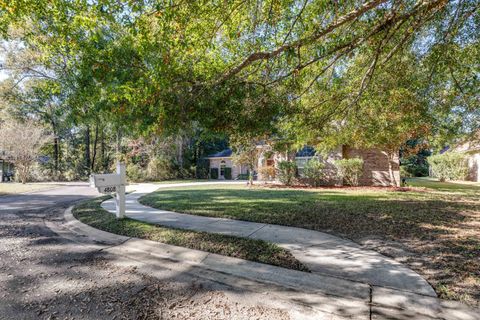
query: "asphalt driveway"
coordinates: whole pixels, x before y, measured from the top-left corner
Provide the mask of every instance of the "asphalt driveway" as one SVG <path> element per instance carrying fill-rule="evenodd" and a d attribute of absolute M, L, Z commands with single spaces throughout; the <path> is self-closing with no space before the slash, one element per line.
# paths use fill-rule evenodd
<path fill-rule="evenodd" d="M 27 194 L 0 197 L 0 319 L 196 319 L 289 319 L 288 314 L 283 310 L 263 304 L 257 304 L 259 299 L 250 294 L 248 298 L 241 292 L 235 292 L 218 284 L 194 277 L 188 274 L 176 274 L 168 270 L 161 272 L 162 277 L 153 277 L 137 272 L 135 267 L 127 264 L 123 265 L 117 263 L 114 256 L 88 246 L 83 246 L 59 236 L 48 228 L 44 222 L 54 223 L 62 219 L 64 210 L 75 201 L 98 195 L 96 191 L 84 183 L 73 183 L 54 189 Z"/>

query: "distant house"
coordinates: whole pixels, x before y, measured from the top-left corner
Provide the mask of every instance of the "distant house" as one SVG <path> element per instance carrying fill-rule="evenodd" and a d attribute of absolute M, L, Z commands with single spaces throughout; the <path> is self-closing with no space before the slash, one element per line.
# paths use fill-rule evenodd
<path fill-rule="evenodd" d="M 269 145 L 258 145 L 257 147 L 259 154 L 258 161 L 254 173 L 258 180 L 263 180 L 259 168 L 266 167 L 276 167 L 279 162 L 285 160 L 293 160 L 297 163 L 299 177 L 301 176 L 306 163 L 312 159 L 317 158 L 325 163 L 325 169 L 327 172 L 327 178 L 324 183 L 328 185 L 340 185 L 343 183 L 338 178 L 334 164 L 334 161 L 338 159 L 358 157 L 364 159 L 364 167 L 363 174 L 358 182 L 362 185 L 369 186 L 388 186 L 400 184 L 399 161 L 398 156 L 391 160 L 387 153 L 378 149 L 357 149 L 346 146 L 343 146 L 331 152 L 325 157 L 318 156 L 314 148 L 307 146 L 299 150 L 295 153 L 273 152 Z M 211 178 L 222 180 L 229 179 L 245 179 L 248 174 L 248 167 L 235 164 L 232 160 L 232 149 L 227 149 L 211 155 L 207 157 L 209 161 L 211 174 Z"/>
<path fill-rule="evenodd" d="M 230 178 L 226 174 L 226 169 L 231 169 L 231 179 L 235 180 L 247 175 L 248 174 L 248 170 L 247 166 L 241 165 L 235 165 L 232 159 L 233 151 L 229 148 L 224 150 L 208 156 L 210 171 L 212 177 L 220 180 L 224 180 Z M 212 176 L 212 169 L 217 174 Z"/>
<path fill-rule="evenodd" d="M 1 152 L 0 154 L 0 183 L 3 182 L 9 181 L 13 179 L 13 173 L 14 167 L 13 169 L 13 164 L 2 158 Z"/>
<path fill-rule="evenodd" d="M 480 132 L 475 139 L 469 140 L 458 145 L 453 148 L 452 147 L 452 151 L 464 153 L 467 155 L 468 167 L 468 174 L 466 179 L 469 181 L 480 182 Z"/>

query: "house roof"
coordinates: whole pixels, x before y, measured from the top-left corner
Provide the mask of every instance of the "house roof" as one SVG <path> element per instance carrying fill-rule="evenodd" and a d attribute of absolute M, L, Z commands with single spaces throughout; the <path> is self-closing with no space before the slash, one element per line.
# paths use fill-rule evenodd
<path fill-rule="evenodd" d="M 298 157 L 311 157 L 315 156 L 316 152 L 316 150 L 312 147 L 308 146 L 304 146 L 303 148 L 298 151 L 297 152 L 295 156 Z"/>
<path fill-rule="evenodd" d="M 50 161 L 50 157 L 45 155 L 41 155 L 40 157 L 39 155 L 37 159 L 40 164 L 45 164 Z"/>
<path fill-rule="evenodd" d="M 231 157 L 232 155 L 232 149 L 228 148 L 226 149 L 221 151 L 207 156 L 206 158 L 222 158 Z"/>
<path fill-rule="evenodd" d="M 295 156 L 298 157 L 311 157 L 315 156 L 316 152 L 315 148 L 308 146 L 306 146 L 296 152 Z M 232 156 L 232 149 L 228 148 L 226 149 L 221 151 L 213 154 L 208 155 L 206 158 L 227 158 Z"/>
<path fill-rule="evenodd" d="M 453 151 L 459 152 L 476 153 L 480 151 L 480 130 L 479 130 L 461 142 L 453 146 L 451 149 Z"/>
<path fill-rule="evenodd" d="M 453 151 L 462 152 L 476 152 L 480 151 L 480 142 L 476 141 L 468 141 L 464 143 L 456 146 L 453 149 Z"/>

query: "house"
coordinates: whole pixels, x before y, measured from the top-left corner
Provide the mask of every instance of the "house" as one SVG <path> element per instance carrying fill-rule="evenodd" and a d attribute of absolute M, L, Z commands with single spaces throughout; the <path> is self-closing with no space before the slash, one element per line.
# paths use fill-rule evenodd
<path fill-rule="evenodd" d="M 229 179 L 233 179 L 235 180 L 248 175 L 248 170 L 247 166 L 243 165 L 237 165 L 233 162 L 232 158 L 233 152 L 230 148 L 224 150 L 208 156 L 210 171 L 212 178 L 222 180 Z M 230 168 L 231 176 L 228 175 L 228 170 Z M 212 175 L 212 170 L 217 173 Z"/>
<path fill-rule="evenodd" d="M 465 153 L 467 157 L 468 173 L 466 179 L 469 181 L 480 182 L 480 132 L 475 139 L 468 140 L 454 147 L 452 151 L 458 152 Z"/>
<path fill-rule="evenodd" d="M 257 164 L 255 170 L 255 176 L 260 180 L 264 180 L 259 169 L 265 167 L 276 167 L 279 162 L 285 160 L 291 160 L 297 163 L 298 173 L 301 177 L 305 164 L 313 158 L 317 158 L 325 163 L 326 177 L 325 184 L 330 185 L 341 185 L 342 181 L 338 177 L 334 163 L 335 160 L 355 157 L 362 158 L 364 162 L 363 174 L 359 180 L 360 185 L 371 186 L 400 186 L 399 159 L 398 155 L 392 159 L 387 152 L 375 148 L 365 149 L 357 149 L 346 146 L 342 146 L 332 151 L 326 156 L 323 157 L 317 154 L 314 148 L 306 146 L 294 153 L 282 152 L 274 152 L 270 146 L 266 144 L 256 146 L 259 153 Z M 236 165 L 232 160 L 232 149 L 227 149 L 211 155 L 207 157 L 210 165 L 211 178 L 223 180 L 226 179 L 245 179 L 248 175 L 248 168 L 243 165 Z"/>
<path fill-rule="evenodd" d="M 1 154 L 0 156 L 0 183 L 3 182 L 9 181 L 13 179 L 13 165 L 14 164 L 10 163 L 1 157 Z"/>

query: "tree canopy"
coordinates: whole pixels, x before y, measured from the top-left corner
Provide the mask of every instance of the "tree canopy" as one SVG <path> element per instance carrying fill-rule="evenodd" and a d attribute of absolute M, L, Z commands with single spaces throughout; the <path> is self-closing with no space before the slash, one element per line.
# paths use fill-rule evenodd
<path fill-rule="evenodd" d="M 230 135 L 286 137 L 295 144 L 332 145 L 340 140 L 353 144 L 374 144 L 394 148 L 412 138 L 424 137 L 440 144 L 449 139 L 478 130 L 479 121 L 479 2 L 472 0 L 401 0 L 397 1 L 379 0 L 364 1 L 286 0 L 169 1 L 55 0 L 44 3 L 25 0 L 1 3 L 0 29 L 6 47 L 3 68 L 9 72 L 13 87 L 38 87 L 32 92 L 49 94 L 50 98 L 42 97 L 43 104 L 53 101 L 73 123 L 90 126 L 100 122 L 110 125 L 114 130 L 136 134 L 169 134 L 188 127 L 200 127 Z"/>

